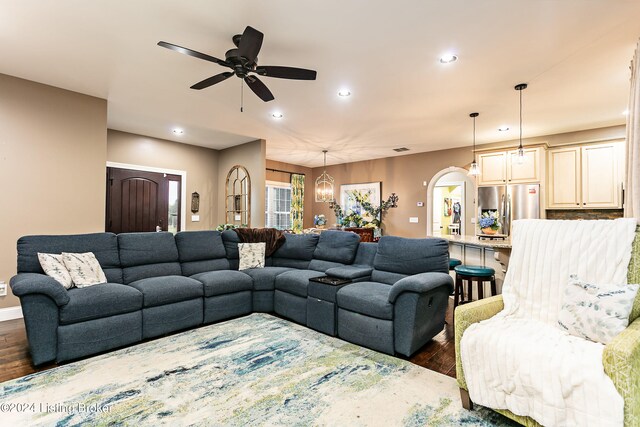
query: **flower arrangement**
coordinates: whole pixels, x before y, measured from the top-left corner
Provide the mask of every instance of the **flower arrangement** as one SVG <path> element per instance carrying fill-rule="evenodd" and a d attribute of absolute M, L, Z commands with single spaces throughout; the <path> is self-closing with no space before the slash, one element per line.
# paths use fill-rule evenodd
<path fill-rule="evenodd" d="M 337 219 L 338 224 L 344 226 L 376 228 L 381 226 L 382 215 L 391 207 L 392 203 L 388 200 L 383 202 L 378 206 L 374 206 L 371 202 L 368 193 L 363 193 L 356 190 L 348 193 L 351 198 L 356 202 L 355 206 L 345 212 L 339 204 L 335 204 L 333 209 Z"/>
<path fill-rule="evenodd" d="M 314 226 L 319 227 L 325 226 L 327 222 L 326 218 L 324 214 L 314 215 Z"/>
<path fill-rule="evenodd" d="M 498 215 L 497 211 L 487 211 L 482 214 L 479 219 L 479 226 L 482 231 L 486 234 L 494 234 L 500 229 L 501 225 L 498 219 Z"/>

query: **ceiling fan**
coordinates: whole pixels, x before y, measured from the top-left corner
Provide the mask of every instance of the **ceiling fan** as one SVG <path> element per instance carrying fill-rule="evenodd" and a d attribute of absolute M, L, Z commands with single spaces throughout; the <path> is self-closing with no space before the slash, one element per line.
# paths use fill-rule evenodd
<path fill-rule="evenodd" d="M 225 61 L 209 55 L 163 41 L 158 42 L 158 45 L 178 52 L 214 63 L 232 69 L 232 71 L 224 72 L 205 79 L 191 86 L 191 89 L 201 90 L 221 82 L 234 75 L 244 80 L 252 91 L 265 102 L 273 100 L 274 96 L 262 81 L 256 75 L 268 77 L 299 80 L 316 80 L 316 71 L 299 68 L 280 66 L 257 66 L 257 57 L 262 45 L 264 34 L 248 25 L 243 33 L 233 36 L 232 40 L 237 48 L 228 50 L 225 55 Z"/>

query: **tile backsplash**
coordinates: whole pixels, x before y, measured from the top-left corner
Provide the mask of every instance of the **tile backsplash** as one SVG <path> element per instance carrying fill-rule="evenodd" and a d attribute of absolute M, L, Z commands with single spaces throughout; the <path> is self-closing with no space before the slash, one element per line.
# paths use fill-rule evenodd
<path fill-rule="evenodd" d="M 623 217 L 623 209 L 590 209 L 568 210 L 550 210 L 546 210 L 547 219 L 566 219 L 570 220 L 579 219 L 591 220 L 602 219 L 614 219 Z"/>

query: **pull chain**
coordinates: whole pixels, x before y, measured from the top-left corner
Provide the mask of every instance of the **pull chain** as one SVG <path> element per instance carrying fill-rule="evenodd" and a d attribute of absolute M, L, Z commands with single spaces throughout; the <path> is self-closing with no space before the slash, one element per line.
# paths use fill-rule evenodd
<path fill-rule="evenodd" d="M 241 83 L 241 106 L 240 111 L 243 112 L 243 95 L 244 81 L 242 78 Z"/>

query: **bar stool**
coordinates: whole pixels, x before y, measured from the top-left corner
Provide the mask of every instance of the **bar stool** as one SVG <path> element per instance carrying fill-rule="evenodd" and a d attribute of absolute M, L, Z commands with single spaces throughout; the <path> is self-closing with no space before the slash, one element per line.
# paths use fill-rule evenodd
<path fill-rule="evenodd" d="M 455 267 L 462 264 L 461 260 L 454 258 L 450 258 L 449 261 L 449 271 L 454 270 Z"/>
<path fill-rule="evenodd" d="M 478 299 L 484 298 L 483 286 L 485 282 L 489 281 L 491 285 L 491 294 L 492 296 L 497 294 L 495 277 L 495 272 L 494 268 L 475 266 L 460 265 L 453 267 L 456 274 L 454 296 L 454 309 L 457 305 L 472 302 L 473 290 L 474 281 L 477 285 L 478 291 Z M 469 283 L 468 290 L 468 296 L 466 300 L 464 298 L 464 292 L 463 281 L 467 281 Z"/>

